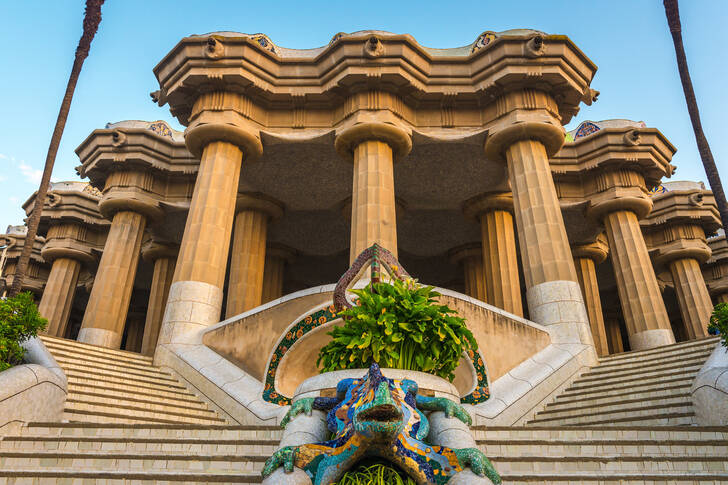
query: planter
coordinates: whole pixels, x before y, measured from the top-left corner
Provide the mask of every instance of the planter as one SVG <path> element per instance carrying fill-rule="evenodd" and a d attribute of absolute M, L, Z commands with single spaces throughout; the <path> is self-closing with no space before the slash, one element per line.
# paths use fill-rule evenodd
<path fill-rule="evenodd" d="M 718 342 L 713 352 L 697 374 L 691 390 L 692 398 L 698 424 L 706 426 L 728 426 L 728 349 Z"/>

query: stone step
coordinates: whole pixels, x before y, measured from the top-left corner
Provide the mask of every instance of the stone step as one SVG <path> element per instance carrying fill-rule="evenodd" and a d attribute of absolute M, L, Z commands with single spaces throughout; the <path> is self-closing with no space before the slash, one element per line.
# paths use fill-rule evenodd
<path fill-rule="evenodd" d="M 693 473 L 723 473 L 728 480 L 728 461 L 726 455 L 680 456 L 671 456 L 667 457 L 658 455 L 630 456 L 593 456 L 582 454 L 581 456 L 565 457 L 535 456 L 517 457 L 497 455 L 488 456 L 498 472 L 503 474 L 536 472 L 558 474 L 566 472 L 638 472 L 647 474 L 652 473 L 679 473 L 688 476 Z"/>
<path fill-rule="evenodd" d="M 139 426 L 132 426 L 114 423 L 29 423 L 20 428 L 19 436 L 31 438 L 35 437 L 44 438 L 52 437 L 75 438 L 83 438 L 98 437 L 120 439 L 165 439 L 169 440 L 190 439 L 252 440 L 280 440 L 283 430 L 277 426 L 231 425 L 209 424 L 204 425 L 196 424 L 173 424 L 149 423 Z"/>
<path fill-rule="evenodd" d="M 685 350 L 700 347 L 710 347 L 712 349 L 719 340 L 719 337 L 708 337 L 708 338 L 673 344 L 654 348 L 646 350 L 625 352 L 603 357 L 599 359 L 599 364 L 606 363 L 624 362 L 632 360 L 640 360 L 646 357 L 649 358 L 657 354 L 665 356 L 670 355 L 678 355 Z"/>
<path fill-rule="evenodd" d="M 657 365 L 647 365 L 623 369 L 619 368 L 611 370 L 607 372 L 601 372 L 597 366 L 593 371 L 586 372 L 579 377 L 576 382 L 583 383 L 592 383 L 613 381 L 619 379 L 624 379 L 645 376 L 650 376 L 658 373 L 672 370 L 675 371 L 691 367 L 697 367 L 698 369 L 703 365 L 709 354 L 708 355 L 680 360 L 675 360 Z"/>
<path fill-rule="evenodd" d="M 167 453 L 176 454 L 189 453 L 205 455 L 221 454 L 226 455 L 258 455 L 267 457 L 277 450 L 279 439 L 249 439 L 175 438 L 135 438 L 131 440 L 127 438 L 109 437 L 70 437 L 9 436 L 0 441 L 0 454 L 9 451 L 55 451 L 80 454 L 88 452 L 139 453 Z"/>
<path fill-rule="evenodd" d="M 78 409 L 72 405 L 98 406 L 107 409 L 122 410 L 120 409 L 136 412 L 147 412 L 203 418 L 217 418 L 217 414 L 201 403 L 200 406 L 195 407 L 165 404 L 160 401 L 156 402 L 150 401 L 130 401 L 107 397 L 102 397 L 83 395 L 72 395 L 67 398 L 66 405 L 67 410 Z"/>
<path fill-rule="evenodd" d="M 153 361 L 152 357 L 145 356 L 138 353 L 114 349 L 110 349 L 89 344 L 79 342 L 72 340 L 43 335 L 40 337 L 49 350 L 53 347 L 59 347 L 69 351 L 74 350 L 80 353 L 84 353 L 96 355 L 106 356 L 111 359 L 115 359 L 127 361 L 134 361 L 151 365 Z"/>
<path fill-rule="evenodd" d="M 703 358 L 705 361 L 712 351 L 713 346 L 707 347 L 688 349 L 684 352 L 676 355 L 667 355 L 656 354 L 648 358 L 631 360 L 626 362 L 618 362 L 612 363 L 608 362 L 602 363 L 591 369 L 590 373 L 597 373 L 606 372 L 618 369 L 626 369 L 652 367 L 675 362 L 684 359 Z"/>
<path fill-rule="evenodd" d="M 103 356 L 89 356 L 72 352 L 67 352 L 66 349 L 53 349 L 52 353 L 57 362 L 62 365 L 67 362 L 79 365 L 87 365 L 91 367 L 109 369 L 119 371 L 125 370 L 134 373 L 144 375 L 151 373 L 169 376 L 169 373 L 163 371 L 158 367 L 146 363 L 142 363 L 119 361 Z"/>
<path fill-rule="evenodd" d="M 180 382 L 168 374 L 149 374 L 145 375 L 123 371 L 87 366 L 89 365 L 66 362 L 61 363 L 59 360 L 59 363 L 66 373 L 77 377 L 86 376 L 88 379 L 94 377 L 100 380 L 110 378 L 120 379 L 127 381 L 161 385 L 162 386 L 169 386 L 177 388 L 184 388 Z"/>
<path fill-rule="evenodd" d="M 576 414 L 567 417 L 561 416 L 542 418 L 538 415 L 532 420 L 528 421 L 526 425 L 581 425 L 585 424 L 594 425 L 633 424 L 641 423 L 645 425 L 680 424 L 694 424 L 694 412 L 691 404 L 687 404 L 683 402 L 679 402 L 669 405 L 643 406 L 626 407 L 617 411 Z"/>
<path fill-rule="evenodd" d="M 725 456 L 728 460 L 728 440 L 662 440 L 658 442 L 653 440 L 641 439 L 630 440 L 624 439 L 514 439 L 507 438 L 503 439 L 486 439 L 477 441 L 479 447 L 487 457 L 499 455 L 512 457 L 545 456 L 556 457 L 590 455 L 599 456 L 684 456 L 703 456 L 716 455 Z"/>
<path fill-rule="evenodd" d="M 538 413 L 535 418 L 540 419 L 578 416 L 588 414 L 600 414 L 617 412 L 627 409 L 634 409 L 635 406 L 655 408 L 683 405 L 691 405 L 690 392 L 681 394 L 669 394 L 650 397 L 643 394 L 635 394 L 633 398 L 614 401 L 600 404 L 580 403 L 572 403 L 568 405 L 548 406 Z"/>
<path fill-rule="evenodd" d="M 137 471 L 182 471 L 203 472 L 218 471 L 242 473 L 260 473 L 267 457 L 260 455 L 224 455 L 220 454 L 206 455 L 191 453 L 174 454 L 168 453 L 135 453 L 99 452 L 68 453 L 55 451 L 4 451 L 0 457 L 0 469 L 42 469 L 47 468 L 60 469 L 101 471 L 105 470 L 118 471 L 124 470 Z"/>
<path fill-rule="evenodd" d="M 97 388 L 110 389 L 133 392 L 140 390 L 147 393 L 166 392 L 173 392 L 186 395 L 193 395 L 181 383 L 165 385 L 156 383 L 152 383 L 109 376 L 106 377 L 81 373 L 77 371 L 65 371 L 68 378 L 69 385 L 80 387 L 93 386 Z"/>
<path fill-rule="evenodd" d="M 552 403 L 547 404 L 546 406 L 564 403 L 571 403 L 603 398 L 608 399 L 629 396 L 639 393 L 649 394 L 657 391 L 676 392 L 689 391 L 691 387 L 694 377 L 677 377 L 670 379 L 659 380 L 640 385 L 636 384 L 627 388 L 617 388 L 605 389 L 595 388 L 591 390 L 578 391 L 559 394 Z"/>
<path fill-rule="evenodd" d="M 705 440 L 709 441 L 722 440 L 728 442 L 728 426 L 720 427 L 695 426 L 691 427 L 674 426 L 670 427 L 638 426 L 631 426 L 617 425 L 612 427 L 596 426 L 507 426 L 475 426 L 471 428 L 476 440 L 503 440 L 507 439 L 524 441 L 531 440 L 622 440 L 643 441 L 648 443 L 675 440 Z"/>
<path fill-rule="evenodd" d="M 88 395 L 107 397 L 112 397 L 123 400 L 132 400 L 163 402 L 173 404 L 177 404 L 185 406 L 200 407 L 206 408 L 206 404 L 193 394 L 187 391 L 181 392 L 167 392 L 159 390 L 148 390 L 144 388 L 137 388 L 132 391 L 91 384 L 87 384 L 79 385 L 74 383 L 68 385 L 68 392 L 70 396 L 78 397 Z"/>
<path fill-rule="evenodd" d="M 50 485 L 60 483 L 64 485 L 115 485 L 167 483 L 206 484 L 218 484 L 223 483 L 240 485 L 255 484 L 263 482 L 259 473 L 243 473 L 219 471 L 210 472 L 178 471 L 172 471 L 156 470 L 152 472 L 142 471 L 118 471 L 114 470 L 98 471 L 88 470 L 48 469 L 38 470 L 27 468 L 28 469 L 6 470 L 0 469 L 0 485 Z"/>
<path fill-rule="evenodd" d="M 686 378 L 693 378 L 703 364 L 680 368 L 663 370 L 626 377 L 620 377 L 612 379 L 599 379 L 584 381 L 577 379 L 572 384 L 563 394 L 567 395 L 571 392 L 577 391 L 592 390 L 596 388 L 604 388 L 609 389 L 630 387 L 634 385 L 644 385 L 648 383 L 664 382 L 665 379 Z"/>
<path fill-rule="evenodd" d="M 213 413 L 208 417 L 198 417 L 190 413 L 177 413 L 173 411 L 157 412 L 117 405 L 113 407 L 92 404 L 67 401 L 64 411 L 68 421 L 91 422 L 103 422 L 107 419 L 114 420 L 123 420 L 115 422 L 154 422 L 175 424 L 176 423 L 225 424 L 225 420 Z"/>

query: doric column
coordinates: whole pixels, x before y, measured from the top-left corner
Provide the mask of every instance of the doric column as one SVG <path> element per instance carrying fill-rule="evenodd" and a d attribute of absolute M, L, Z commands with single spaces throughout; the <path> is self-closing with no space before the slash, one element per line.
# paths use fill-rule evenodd
<path fill-rule="evenodd" d="M 62 337 L 64 336 L 70 313 L 81 267 L 81 263 L 77 260 L 68 258 L 58 258 L 52 263 L 51 271 L 42 296 L 38 309 L 41 315 L 48 320 L 48 325 L 45 331 L 48 335 Z"/>
<path fill-rule="evenodd" d="M 455 264 L 461 264 L 464 272 L 464 279 L 465 293 L 470 296 L 484 302 L 487 302 L 486 279 L 483 262 L 483 252 L 481 244 L 475 243 L 466 245 L 453 249 L 450 255 L 451 261 Z"/>
<path fill-rule="evenodd" d="M 51 222 L 43 248 L 41 253 L 45 261 L 52 263 L 51 271 L 39 305 L 39 313 L 48 320 L 47 335 L 63 337 L 66 331 L 80 272 L 84 263 L 88 267 L 94 266 L 97 261 L 88 242 L 89 237 L 87 227 L 76 223 L 63 222 L 59 224 Z"/>
<path fill-rule="evenodd" d="M 262 154 L 262 146 L 257 131 L 250 128 L 243 114 L 247 101 L 242 95 L 226 92 L 211 92 L 200 95 L 192 108 L 189 125 L 185 134 L 186 145 L 195 156 L 200 158 L 200 164 L 175 270 L 158 345 L 187 342 L 192 330 L 206 327 L 220 320 L 222 295 L 237 196 L 242 163 L 255 159 Z"/>
<path fill-rule="evenodd" d="M 114 214 L 97 272 L 78 337 L 78 341 L 110 348 L 119 348 L 120 346 L 137 268 L 143 232 L 147 221 L 146 215 L 131 211 L 119 211 Z"/>
<path fill-rule="evenodd" d="M 225 318 L 230 318 L 256 307 L 262 303 L 264 268 L 266 257 L 267 226 L 270 219 L 282 216 L 282 206 L 274 201 L 256 196 L 242 194 L 238 196 L 237 209 L 233 231 L 231 262 L 229 275 L 226 311 Z"/>
<path fill-rule="evenodd" d="M 713 307 L 706 285 L 701 272 L 698 260 L 694 258 L 682 258 L 671 261 L 669 265 L 684 325 L 689 340 L 707 337 L 707 327 Z"/>
<path fill-rule="evenodd" d="M 271 245 L 269 244 L 266 249 L 264 273 L 263 276 L 263 282 L 262 303 L 270 302 L 283 296 L 283 289 L 285 265 L 289 263 L 295 255 L 295 250 L 282 245 Z"/>
<path fill-rule="evenodd" d="M 605 260 L 608 252 L 606 238 L 602 233 L 593 243 L 576 245 L 571 249 L 579 282 L 589 318 L 592 335 L 597 353 L 600 357 L 608 355 L 609 351 L 599 290 L 596 274 L 596 266 Z"/>
<path fill-rule="evenodd" d="M 153 264 L 153 273 L 141 347 L 141 353 L 150 356 L 154 354 L 162 322 L 176 262 L 178 247 L 172 244 L 157 242 L 150 239 L 142 248 L 142 256 L 145 261 Z"/>
<path fill-rule="evenodd" d="M 474 217 L 480 222 L 482 238 L 482 257 L 483 269 L 486 280 L 486 301 L 490 304 L 519 316 L 523 316 L 523 312 L 514 227 L 512 212 L 513 208 L 513 197 L 511 193 L 504 193 L 500 192 L 479 197 L 467 203 L 464 210 L 468 216 Z"/>
<path fill-rule="evenodd" d="M 721 235 L 708 240 L 708 244 L 711 250 L 711 259 L 702 267 L 704 278 L 708 286 L 711 297 L 712 296 L 714 304 L 723 303 L 728 303 L 728 241 L 725 235 Z"/>
<path fill-rule="evenodd" d="M 624 352 L 624 348 L 618 319 L 614 317 L 605 318 L 605 328 L 610 350 L 612 354 Z"/>
<path fill-rule="evenodd" d="M 397 256 L 396 208 L 395 203 L 393 168 L 394 160 L 406 155 L 411 150 L 411 140 L 409 134 L 403 129 L 393 124 L 375 123 L 361 123 L 350 126 L 337 133 L 335 144 L 338 153 L 347 158 L 353 158 L 354 165 L 353 176 L 350 257 L 351 262 L 365 249 L 376 242 Z"/>
<path fill-rule="evenodd" d="M 563 342 L 581 343 L 593 347 L 588 320 L 580 290 L 558 199 L 549 164 L 549 157 L 559 150 L 564 142 L 564 131 L 557 118 L 558 105 L 547 93 L 531 90 L 511 92 L 496 100 L 498 119 L 496 125 L 490 130 L 485 146 L 486 157 L 490 160 L 506 160 L 513 196 L 514 208 L 526 286 L 530 317 L 538 323 L 559 327 L 558 339 Z"/>
<path fill-rule="evenodd" d="M 135 352 L 140 352 L 142 344 L 144 327 L 144 317 L 142 314 L 134 312 L 129 314 L 126 324 L 126 339 L 124 347 L 124 350 Z"/>

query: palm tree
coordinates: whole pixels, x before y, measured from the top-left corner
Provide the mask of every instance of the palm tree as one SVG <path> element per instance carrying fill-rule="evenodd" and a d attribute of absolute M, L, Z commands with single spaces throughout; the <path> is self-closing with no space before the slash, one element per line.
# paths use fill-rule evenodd
<path fill-rule="evenodd" d="M 20 291 L 29 262 L 48 188 L 55 160 L 67 119 L 76 85 L 85 59 L 88 55 L 91 43 L 96 33 L 101 20 L 101 7 L 105 0 L 86 0 L 86 5 L 83 23 L 83 32 L 75 53 L 75 58 L 50 143 L 42 177 L 35 201 L 34 207 L 28 222 L 28 229 L 23 248 L 9 292 L 10 297 L 14 296 Z"/>
<path fill-rule="evenodd" d="M 678 0 L 663 0 L 665 10 L 676 53 L 677 63 L 688 110 L 692 124 L 697 145 L 708 181 L 715 197 L 724 230 L 728 230 L 728 205 L 716 165 L 707 140 L 703 131 L 698 107 L 688 67 L 682 39 Z"/>

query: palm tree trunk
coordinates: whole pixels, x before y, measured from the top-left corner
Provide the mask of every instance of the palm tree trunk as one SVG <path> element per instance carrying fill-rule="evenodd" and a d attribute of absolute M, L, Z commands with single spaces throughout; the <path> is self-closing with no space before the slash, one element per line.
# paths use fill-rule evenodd
<path fill-rule="evenodd" d="M 105 0 L 87 0 L 83 23 L 83 32 L 75 53 L 75 58 L 50 143 L 40 185 L 36 195 L 33 209 L 28 222 L 28 229 L 25 241 L 17 267 L 9 292 L 10 297 L 17 295 L 21 289 L 30 258 L 47 192 L 55 160 L 67 119 L 76 85 L 85 59 L 88 55 L 91 43 L 97 31 L 101 18 L 101 6 Z"/>
<path fill-rule="evenodd" d="M 679 14 L 678 0 L 663 0 L 666 15 L 675 48 L 678 67 L 688 110 L 692 124 L 697 145 L 709 184 L 714 194 L 724 229 L 728 230 L 728 205 L 716 165 L 707 140 L 703 131 L 698 107 L 689 71 L 681 33 L 681 24 Z"/>

